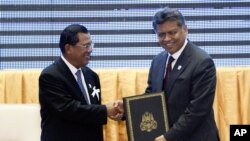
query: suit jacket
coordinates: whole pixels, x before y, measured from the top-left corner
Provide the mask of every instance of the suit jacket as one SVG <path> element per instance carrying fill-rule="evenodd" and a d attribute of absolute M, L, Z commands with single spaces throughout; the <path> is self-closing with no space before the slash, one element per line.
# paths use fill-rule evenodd
<path fill-rule="evenodd" d="M 81 68 L 84 75 L 85 79 L 88 89 L 89 96 L 92 104 L 88 106 L 81 91 L 73 75 L 70 70 L 66 65 L 61 58 L 43 70 L 39 78 L 39 100 L 41 107 L 40 113 L 42 118 L 41 125 L 42 130 L 41 137 L 41 141 L 103 141 L 103 130 L 102 125 L 107 123 L 107 110 L 105 106 L 101 105 L 101 95 L 99 92 L 99 100 L 96 94 L 92 95 L 94 91 L 100 88 L 99 78 L 97 74 L 87 67 Z"/>
<path fill-rule="evenodd" d="M 188 43 L 176 62 L 174 67 L 169 77 L 168 82 L 168 86 L 165 92 L 166 101 L 167 107 L 170 130 L 164 134 L 165 138 L 169 141 L 217 141 L 219 140 L 217 127 L 214 119 L 213 104 L 215 92 L 216 84 L 216 70 L 213 61 L 209 55 L 205 52 L 193 44 L 189 40 Z M 145 93 L 158 92 L 162 91 L 165 68 L 168 55 L 166 51 L 164 51 L 157 55 L 152 61 L 148 81 L 148 86 Z"/>

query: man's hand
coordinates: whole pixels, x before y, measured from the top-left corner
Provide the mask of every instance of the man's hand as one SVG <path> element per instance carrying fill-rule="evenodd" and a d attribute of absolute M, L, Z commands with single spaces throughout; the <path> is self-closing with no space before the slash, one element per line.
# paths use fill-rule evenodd
<path fill-rule="evenodd" d="M 160 136 L 155 138 L 154 141 L 167 141 L 163 135 Z"/>
<path fill-rule="evenodd" d="M 110 103 L 106 105 L 108 114 L 108 117 L 112 119 L 117 121 L 122 119 L 123 115 L 124 115 L 123 102 L 120 100 L 118 100 L 112 103 Z"/>
<path fill-rule="evenodd" d="M 114 102 L 113 105 L 118 112 L 123 114 L 124 112 L 123 101 L 122 100 L 118 100 Z"/>

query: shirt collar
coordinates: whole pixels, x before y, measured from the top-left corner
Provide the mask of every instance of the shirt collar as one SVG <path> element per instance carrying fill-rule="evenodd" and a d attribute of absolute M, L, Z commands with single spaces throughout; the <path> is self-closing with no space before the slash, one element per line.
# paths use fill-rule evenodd
<path fill-rule="evenodd" d="M 75 67 L 69 62 L 65 59 L 63 55 L 61 55 L 62 60 L 63 60 L 70 70 L 75 77 L 75 73 L 76 73 L 78 69 Z"/>

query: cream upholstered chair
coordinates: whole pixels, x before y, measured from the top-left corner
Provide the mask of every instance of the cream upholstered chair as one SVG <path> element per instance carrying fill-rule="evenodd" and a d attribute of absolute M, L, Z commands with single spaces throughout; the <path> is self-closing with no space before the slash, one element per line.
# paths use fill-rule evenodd
<path fill-rule="evenodd" d="M 40 120 L 41 120 L 39 112 L 40 108 L 38 104 L 0 104 L 0 141 L 39 141 L 40 139 L 40 135 L 41 131 L 40 126 Z"/>

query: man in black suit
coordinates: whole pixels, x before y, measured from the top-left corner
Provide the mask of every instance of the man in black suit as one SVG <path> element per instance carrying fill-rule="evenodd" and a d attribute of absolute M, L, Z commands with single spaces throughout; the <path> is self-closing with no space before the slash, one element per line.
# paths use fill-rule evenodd
<path fill-rule="evenodd" d="M 93 47 L 91 37 L 88 31 L 83 25 L 74 24 L 65 28 L 61 34 L 60 39 L 60 48 L 62 55 L 58 60 L 43 70 L 39 78 L 39 100 L 41 107 L 40 113 L 42 118 L 41 125 L 42 130 L 41 137 L 41 141 L 103 141 L 103 130 L 102 126 L 107 123 L 107 118 L 108 116 L 114 119 L 119 119 L 119 111 L 113 104 L 101 105 L 101 94 L 99 78 L 96 73 L 86 66 L 88 64 Z"/>
<path fill-rule="evenodd" d="M 168 113 L 168 117 L 170 130 L 155 138 L 155 141 L 219 141 L 219 137 L 218 132 L 214 118 L 213 106 L 216 84 L 216 71 L 214 63 L 211 57 L 204 51 L 192 43 L 187 39 L 188 29 L 183 16 L 178 10 L 169 8 L 164 8 L 155 13 L 153 20 L 153 26 L 158 38 L 160 44 L 165 50 L 153 58 L 150 69 L 148 81 L 148 86 L 146 89 L 146 93 L 158 92 L 163 91 L 165 92 L 166 101 Z M 173 57 L 172 63 L 168 60 Z"/>

